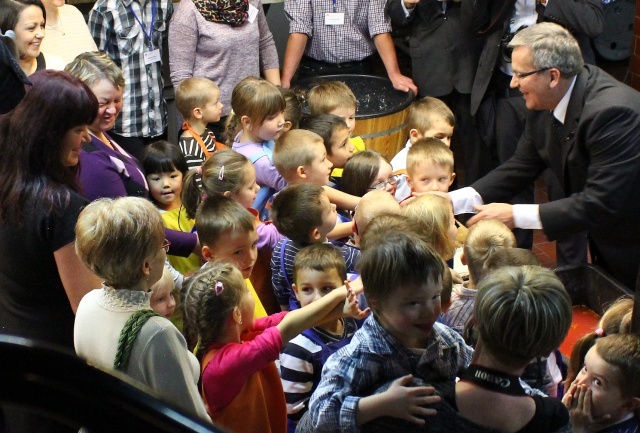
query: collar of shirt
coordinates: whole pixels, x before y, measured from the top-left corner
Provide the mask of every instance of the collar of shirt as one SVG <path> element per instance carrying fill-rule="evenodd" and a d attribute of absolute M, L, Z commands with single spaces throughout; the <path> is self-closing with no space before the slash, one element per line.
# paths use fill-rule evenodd
<path fill-rule="evenodd" d="M 553 116 L 559 121 L 563 124 L 565 120 L 568 106 L 570 99 L 577 77 L 577 75 L 573 77 L 571 84 L 569 88 L 554 110 L 553 111 Z"/>

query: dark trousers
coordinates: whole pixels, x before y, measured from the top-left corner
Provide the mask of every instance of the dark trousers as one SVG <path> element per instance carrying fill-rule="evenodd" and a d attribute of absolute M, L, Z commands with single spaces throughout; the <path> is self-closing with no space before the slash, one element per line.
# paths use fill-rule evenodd
<path fill-rule="evenodd" d="M 362 60 L 342 63 L 331 63 L 317 60 L 307 56 L 303 56 L 297 71 L 297 80 L 302 80 L 309 79 L 320 76 L 333 75 L 352 75 L 359 74 L 370 75 L 372 72 L 372 65 L 371 56 Z"/>
<path fill-rule="evenodd" d="M 154 142 L 167 139 L 167 133 L 166 130 L 161 135 L 150 137 L 126 137 L 107 130 L 107 134 L 113 138 L 117 144 L 121 146 L 125 151 L 136 158 L 140 161 L 142 160 L 142 154 L 146 146 Z"/>

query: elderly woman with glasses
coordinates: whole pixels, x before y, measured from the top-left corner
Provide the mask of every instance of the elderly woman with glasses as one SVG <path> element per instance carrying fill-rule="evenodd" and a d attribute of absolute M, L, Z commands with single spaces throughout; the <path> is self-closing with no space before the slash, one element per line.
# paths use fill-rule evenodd
<path fill-rule="evenodd" d="M 119 370 L 153 389 L 162 400 L 204 420 L 210 421 L 198 390 L 199 362 L 187 348 L 185 338 L 172 323 L 151 309 L 152 286 L 162 277 L 169 243 L 165 238 L 162 218 L 153 204 L 146 199 L 134 197 L 124 197 L 117 199 L 99 199 L 88 205 L 79 216 L 76 228 L 76 251 L 82 261 L 104 280 L 102 288 L 91 291 L 81 300 L 76 316 L 74 332 L 74 343 L 77 354 L 92 364 L 111 370 Z"/>

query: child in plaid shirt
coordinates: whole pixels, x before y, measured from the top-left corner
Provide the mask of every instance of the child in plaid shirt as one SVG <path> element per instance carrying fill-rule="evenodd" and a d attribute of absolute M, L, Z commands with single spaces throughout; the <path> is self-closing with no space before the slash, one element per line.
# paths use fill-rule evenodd
<path fill-rule="evenodd" d="M 350 344 L 328 359 L 323 369 L 322 378 L 310 402 L 310 419 L 315 432 L 357 432 L 362 425 L 379 417 L 388 416 L 402 419 L 418 424 L 424 424 L 424 416 L 434 415 L 436 411 L 424 406 L 441 401 L 432 386 L 409 387 L 414 374 L 428 381 L 453 380 L 459 371 L 470 363 L 472 351 L 454 330 L 435 322 L 440 313 L 441 278 L 445 269 L 442 259 L 416 233 L 408 231 L 385 232 L 369 240 L 365 229 L 364 239 L 366 246 L 362 253 L 358 266 L 364 285 L 365 295 L 373 313 L 355 334 Z M 380 385 L 396 379 L 387 391 L 372 395 Z"/>

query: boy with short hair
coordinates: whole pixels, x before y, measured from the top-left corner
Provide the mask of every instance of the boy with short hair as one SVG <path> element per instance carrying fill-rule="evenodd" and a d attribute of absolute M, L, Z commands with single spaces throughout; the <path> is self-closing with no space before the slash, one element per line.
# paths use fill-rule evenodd
<path fill-rule="evenodd" d="M 407 183 L 411 190 L 415 192 L 428 192 L 433 191 L 448 192 L 449 188 L 453 182 L 456 176 L 453 171 L 454 165 L 454 157 L 452 151 L 441 140 L 434 138 L 419 138 L 407 152 L 406 165 L 406 177 Z"/>
<path fill-rule="evenodd" d="M 394 174 L 401 174 L 406 175 L 408 151 L 420 138 L 436 138 L 444 143 L 449 147 L 455 126 L 455 118 L 453 113 L 445 103 L 438 99 L 433 97 L 426 97 L 412 103 L 409 109 L 407 121 L 407 125 L 409 129 L 409 138 L 404 148 L 397 153 L 391 161 Z M 410 195 L 410 187 L 406 182 L 406 178 L 401 178 L 398 184 L 396 192 L 396 198 L 400 200 L 405 198 Z"/>
<path fill-rule="evenodd" d="M 301 127 L 306 130 L 312 131 L 322 137 L 326 149 L 327 157 L 332 163 L 334 168 L 332 174 L 332 183 L 337 184 L 342 175 L 342 169 L 346 163 L 354 153 L 354 147 L 349 139 L 350 133 L 347 125 L 342 117 L 332 114 L 321 114 L 316 116 L 312 116 L 305 121 Z"/>
<path fill-rule="evenodd" d="M 335 189 L 328 186 L 333 165 L 327 157 L 327 152 L 322 137 L 313 132 L 301 129 L 286 131 L 276 142 L 273 154 L 273 164 L 289 185 L 305 183 L 312 183 L 324 187 L 329 199 L 341 209 L 353 211 L 359 202 L 360 198 Z M 350 231 L 348 230 L 339 237 L 348 235 Z"/>
<path fill-rule="evenodd" d="M 387 191 L 377 190 L 373 190 L 366 193 L 361 199 L 354 213 L 353 224 L 354 242 L 357 247 L 360 247 L 360 240 L 362 234 L 371 221 L 378 216 L 385 214 L 400 214 L 400 207 L 398 203 Z"/>
<path fill-rule="evenodd" d="M 350 342 L 353 335 L 359 326 L 353 318 L 341 318 L 320 325 L 305 331 L 293 339 L 283 347 L 280 357 L 280 371 L 287 404 L 288 420 L 288 431 L 293 432 L 298 421 L 308 409 L 308 400 L 318 385 L 322 368 L 328 357 Z M 339 249 L 332 245 L 324 243 L 303 247 L 294 259 L 294 279 L 293 290 L 301 306 L 305 306 L 324 296 L 336 288 L 342 286 L 347 278 L 347 274 L 345 261 Z"/>
<path fill-rule="evenodd" d="M 279 304 L 283 310 L 299 308 L 299 303 L 292 291 L 294 258 L 300 249 L 311 244 L 326 243 L 328 234 L 335 228 L 337 220 L 337 214 L 335 205 L 331 204 L 325 191 L 321 186 L 310 183 L 290 185 L 278 193 L 274 199 L 272 207 L 272 219 L 279 232 L 287 237 L 278 242 L 272 254 L 271 264 L 273 288 Z M 347 272 L 353 272 L 360 253 L 358 249 L 346 244 L 340 244 L 340 249 L 347 265 Z"/>
<path fill-rule="evenodd" d="M 308 92 L 307 99 L 311 115 L 329 114 L 333 114 L 343 118 L 349 129 L 349 134 L 352 134 L 355 127 L 356 121 L 357 100 L 351 89 L 345 83 L 338 81 L 326 81 L 315 86 Z M 354 153 L 365 150 L 365 144 L 361 137 L 357 136 L 349 138 L 354 148 Z"/>
<path fill-rule="evenodd" d="M 214 134 L 207 128 L 207 124 L 219 121 L 223 105 L 220 101 L 220 92 L 218 86 L 210 80 L 205 78 L 187 78 L 178 84 L 175 93 L 176 106 L 183 118 L 184 122 L 182 127 L 183 131 L 179 139 L 179 146 L 186 159 L 189 169 L 194 169 L 201 166 L 207 158 L 219 148 L 224 146 L 220 143 L 216 142 Z"/>
<path fill-rule="evenodd" d="M 199 240 L 202 247 L 202 257 L 208 262 L 223 261 L 230 262 L 240 270 L 255 301 L 255 318 L 268 316 L 249 278 L 257 259 L 257 248 L 258 236 L 255 226 L 255 216 L 233 199 L 225 196 L 207 197 L 200 205 L 196 214 L 196 224 Z"/>
<path fill-rule="evenodd" d="M 373 313 L 356 333 L 349 345 L 337 352 L 326 362 L 321 380 L 310 401 L 310 420 L 316 432 L 354 432 L 368 422 L 386 416 L 405 419 L 418 424 L 424 423 L 421 417 L 433 415 L 433 411 L 424 406 L 441 400 L 432 387 L 409 387 L 413 375 L 429 376 L 424 380 L 453 380 L 460 371 L 468 366 L 471 360 L 472 351 L 457 333 L 436 321 L 440 311 L 441 278 L 444 271 L 443 260 L 413 231 L 393 231 L 384 236 L 375 237 L 363 252 L 358 267 L 363 281 L 365 295 Z M 395 380 L 388 390 L 374 395 L 370 395 L 378 386 L 391 380 Z"/>
<path fill-rule="evenodd" d="M 488 219 L 476 224 L 470 228 L 465 242 L 461 261 L 468 266 L 469 274 L 469 280 L 466 288 L 461 283 L 454 287 L 451 297 L 451 303 L 449 308 L 441 317 L 441 322 L 461 334 L 472 315 L 477 285 L 483 274 L 483 265 L 492 254 L 501 249 L 514 248 L 516 244 L 515 236 L 505 224 L 495 219 Z"/>

